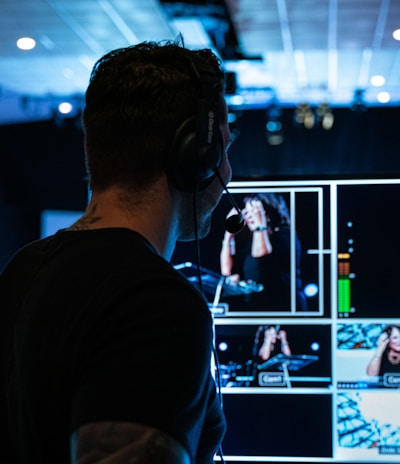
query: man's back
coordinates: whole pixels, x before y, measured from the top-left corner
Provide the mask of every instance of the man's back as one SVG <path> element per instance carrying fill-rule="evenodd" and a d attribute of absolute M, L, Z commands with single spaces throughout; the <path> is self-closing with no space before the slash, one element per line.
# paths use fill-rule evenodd
<path fill-rule="evenodd" d="M 200 295 L 163 259 L 158 256 L 150 244 L 139 235 L 127 229 L 101 229 L 92 231 L 62 232 L 53 237 L 30 246 L 18 256 L 1 278 L 0 293 L 10 299 L 0 303 L 6 311 L 6 386 L 10 434 L 19 463 L 52 462 L 69 463 L 69 440 L 72 432 L 85 423 L 112 420 L 146 424 L 164 431 L 176 439 L 188 452 L 194 462 L 209 462 L 221 437 L 224 425 L 209 368 L 212 335 L 210 316 Z M 14 265 L 20 273 L 22 265 L 25 270 L 25 279 L 14 280 Z"/>

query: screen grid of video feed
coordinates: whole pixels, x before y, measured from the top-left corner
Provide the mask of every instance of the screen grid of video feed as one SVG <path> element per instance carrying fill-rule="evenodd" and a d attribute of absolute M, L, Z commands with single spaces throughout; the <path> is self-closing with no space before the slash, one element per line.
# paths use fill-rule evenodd
<path fill-rule="evenodd" d="M 400 305 L 399 278 L 400 244 L 397 227 L 397 200 L 400 196 L 400 179 L 261 181 L 232 182 L 229 186 L 230 193 L 246 221 L 243 230 L 233 235 L 226 231 L 226 219 L 236 211 L 225 194 L 215 211 L 209 235 L 200 241 L 201 263 L 197 261 L 194 248 L 188 243 L 179 243 L 172 262 L 194 285 L 198 285 L 199 274 L 214 320 L 217 376 L 228 426 L 222 447 L 225 462 L 296 462 L 367 463 L 400 462 Z"/>

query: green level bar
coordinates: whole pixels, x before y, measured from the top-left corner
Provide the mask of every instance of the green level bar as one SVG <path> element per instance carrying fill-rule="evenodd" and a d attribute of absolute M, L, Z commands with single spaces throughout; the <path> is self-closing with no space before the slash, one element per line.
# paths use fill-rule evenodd
<path fill-rule="evenodd" d="M 346 276 L 339 276 L 338 281 L 338 313 L 350 313 L 350 279 Z"/>

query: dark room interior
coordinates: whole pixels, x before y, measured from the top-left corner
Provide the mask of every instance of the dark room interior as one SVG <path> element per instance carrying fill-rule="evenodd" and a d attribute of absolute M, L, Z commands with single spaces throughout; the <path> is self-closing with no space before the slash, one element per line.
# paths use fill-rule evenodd
<path fill-rule="evenodd" d="M 189 49 L 211 48 L 220 59 L 227 78 L 226 99 L 233 142 L 229 150 L 233 181 L 227 186 L 241 209 L 250 195 L 281 195 L 290 214 L 290 281 L 287 307 L 265 311 L 255 306 L 254 293 L 267 291 L 267 285 L 243 277 L 234 289 L 222 276 L 219 251 L 224 238 L 226 214 L 231 206 L 225 194 L 215 211 L 210 235 L 200 241 L 200 256 L 193 243 L 178 243 L 171 262 L 198 287 L 197 266 L 204 270 L 205 295 L 215 323 L 215 350 L 218 360 L 217 376 L 227 422 L 227 431 L 222 446 L 226 464 L 274 463 L 339 464 L 395 463 L 400 461 L 400 367 L 372 376 L 366 367 L 382 334 L 400 326 L 398 211 L 400 196 L 400 5 L 397 0 L 150 0 L 113 0 L 85 1 L 7 0 L 0 5 L 0 271 L 21 247 L 56 231 L 85 210 L 89 197 L 81 116 L 90 69 L 96 59 L 108 50 L 147 40 L 174 40 L 180 33 Z M 270 329 L 287 337 L 292 351 L 260 361 L 260 333 Z M 15 42 L 22 36 L 34 37 L 37 46 L 30 50 L 17 49 Z M 295 287 L 299 281 L 306 300 L 306 309 L 299 309 Z M 71 102 L 71 112 L 62 115 L 58 109 L 60 103 Z M 46 231 L 43 223 L 46 213 L 52 222 Z M 297 239 L 302 246 L 297 269 Z"/>

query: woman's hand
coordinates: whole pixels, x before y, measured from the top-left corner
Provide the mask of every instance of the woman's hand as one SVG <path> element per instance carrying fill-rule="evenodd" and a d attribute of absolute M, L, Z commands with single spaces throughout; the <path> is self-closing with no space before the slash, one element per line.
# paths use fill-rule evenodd
<path fill-rule="evenodd" d="M 246 203 L 245 207 L 242 212 L 243 216 L 250 231 L 259 230 L 267 227 L 267 220 L 265 211 L 262 202 L 259 200 L 251 200 Z"/>
<path fill-rule="evenodd" d="M 382 356 L 389 343 L 390 339 L 390 338 L 387 332 L 383 332 L 379 337 L 377 344 L 376 351 L 376 355 L 378 355 Z"/>
<path fill-rule="evenodd" d="M 282 343 L 287 343 L 287 334 L 285 330 L 280 330 L 277 337 L 281 342 Z"/>

